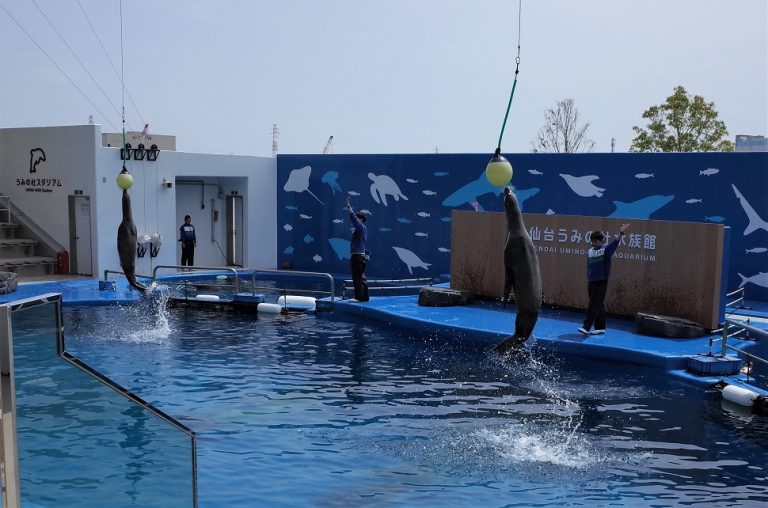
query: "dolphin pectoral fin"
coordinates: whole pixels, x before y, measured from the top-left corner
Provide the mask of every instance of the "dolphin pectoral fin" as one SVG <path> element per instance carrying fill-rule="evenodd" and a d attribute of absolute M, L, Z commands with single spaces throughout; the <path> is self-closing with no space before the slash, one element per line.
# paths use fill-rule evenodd
<path fill-rule="evenodd" d="M 511 356 L 516 354 L 520 350 L 527 339 L 526 337 L 516 336 L 511 336 L 506 339 L 500 343 L 495 346 L 492 351 L 497 354 L 504 356 Z"/>

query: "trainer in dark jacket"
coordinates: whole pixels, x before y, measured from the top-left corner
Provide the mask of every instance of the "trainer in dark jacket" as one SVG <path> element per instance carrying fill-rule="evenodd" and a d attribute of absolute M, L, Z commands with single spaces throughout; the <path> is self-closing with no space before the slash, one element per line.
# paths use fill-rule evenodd
<path fill-rule="evenodd" d="M 606 317 L 604 304 L 611 267 L 611 259 L 617 248 L 629 224 L 623 224 L 620 229 L 620 236 L 607 245 L 604 245 L 604 236 L 602 232 L 598 231 L 593 232 L 591 236 L 592 247 L 587 252 L 587 269 L 589 304 L 586 318 L 582 327 L 577 330 L 581 333 L 589 336 L 593 324 L 596 329 L 590 334 L 597 335 L 604 334 L 606 327 Z"/>
<path fill-rule="evenodd" d="M 351 205 L 351 198 L 347 197 L 347 205 L 351 223 L 353 227 L 352 237 L 350 245 L 350 264 L 351 268 L 355 299 L 361 302 L 369 301 L 368 286 L 365 271 L 368 258 L 368 251 L 367 242 L 368 236 L 366 224 L 366 215 L 361 212 L 355 213 Z"/>
<path fill-rule="evenodd" d="M 191 217 L 187 214 L 184 219 L 184 223 L 180 228 L 180 236 L 179 240 L 182 245 L 181 266 L 194 266 L 194 250 L 196 246 L 196 239 L 195 228 L 191 223 Z"/>

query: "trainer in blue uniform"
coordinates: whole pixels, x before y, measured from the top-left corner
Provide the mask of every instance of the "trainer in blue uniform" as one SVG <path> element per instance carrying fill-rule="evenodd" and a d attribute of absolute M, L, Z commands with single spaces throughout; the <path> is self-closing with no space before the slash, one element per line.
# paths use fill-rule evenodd
<path fill-rule="evenodd" d="M 186 215 L 184 218 L 184 223 L 180 228 L 180 236 L 179 240 L 182 245 L 181 266 L 193 266 L 194 262 L 194 250 L 196 246 L 196 240 L 195 227 L 191 224 L 191 215 Z"/>
<path fill-rule="evenodd" d="M 366 219 L 366 215 L 361 212 L 355 213 L 351 205 L 351 198 L 347 197 L 347 205 L 351 223 L 353 227 L 352 237 L 350 245 L 350 261 L 354 290 L 355 300 L 365 302 L 369 300 L 368 283 L 365 275 L 365 271 L 369 253 L 367 246 L 368 233 L 365 225 Z"/>
<path fill-rule="evenodd" d="M 588 336 L 594 323 L 595 329 L 591 334 L 596 335 L 604 334 L 606 327 L 606 316 L 604 305 L 608 282 L 610 276 L 611 260 L 629 224 L 623 224 L 620 228 L 620 236 L 604 247 L 604 234 L 599 231 L 592 232 L 590 239 L 592 246 L 587 252 L 587 269 L 589 304 L 586 318 L 582 326 L 577 331 Z"/>

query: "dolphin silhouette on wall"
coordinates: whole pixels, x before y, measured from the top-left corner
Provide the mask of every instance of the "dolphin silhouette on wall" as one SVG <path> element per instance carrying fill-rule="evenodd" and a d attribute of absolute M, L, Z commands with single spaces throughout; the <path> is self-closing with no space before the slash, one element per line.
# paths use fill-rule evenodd
<path fill-rule="evenodd" d="M 38 164 L 42 161 L 46 161 L 46 156 L 42 148 L 35 148 L 30 151 L 30 162 L 29 173 L 36 173 Z"/>
<path fill-rule="evenodd" d="M 407 249 L 400 247 L 392 246 L 398 256 L 402 262 L 406 264 L 410 274 L 413 274 L 412 268 L 420 268 L 427 269 L 432 263 L 427 263 L 423 261 L 413 252 Z"/>
<path fill-rule="evenodd" d="M 567 174 L 559 174 L 574 193 L 582 197 L 602 197 L 603 193 L 606 189 L 598 187 L 592 183 L 592 182 L 600 178 L 596 175 L 589 175 L 578 177 Z"/>

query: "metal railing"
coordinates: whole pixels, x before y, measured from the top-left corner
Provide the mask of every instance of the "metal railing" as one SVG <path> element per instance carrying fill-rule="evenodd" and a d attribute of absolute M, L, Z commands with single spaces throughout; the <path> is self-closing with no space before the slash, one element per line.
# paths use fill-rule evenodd
<path fill-rule="evenodd" d="M 216 267 L 194 266 L 168 265 L 158 265 L 153 270 L 151 279 L 153 283 L 157 282 L 157 272 L 161 269 L 172 269 L 181 270 L 189 273 L 192 272 L 208 271 L 219 272 L 227 272 L 233 274 L 234 282 L 232 286 L 232 298 L 240 292 L 239 281 L 239 275 L 236 269 L 228 267 Z"/>
<path fill-rule="evenodd" d="M 745 299 L 745 289 L 746 288 L 742 287 L 738 289 L 726 294 L 726 298 L 731 298 L 739 294 L 739 297 L 734 300 L 730 302 L 726 303 L 725 308 L 749 308 L 744 305 Z"/>
<path fill-rule="evenodd" d="M 752 334 L 763 340 L 768 338 L 768 331 L 754 327 L 746 323 L 726 318 L 725 322 L 721 330 L 721 336 L 716 339 L 713 335 L 709 340 L 709 349 L 708 356 L 714 356 L 713 349 L 715 343 L 720 341 L 721 345 L 719 356 L 723 357 L 726 356 L 728 350 L 735 351 L 746 356 L 748 365 L 755 361 L 768 365 L 768 360 L 728 344 L 728 339 L 737 337 L 743 340 L 749 340 L 756 341 L 757 339 L 751 337 Z M 748 377 L 751 369 L 747 369 L 747 375 Z M 733 327 L 734 331 L 730 331 Z"/>
<path fill-rule="evenodd" d="M 256 283 L 258 274 L 268 274 L 279 275 L 279 278 L 290 277 L 294 275 L 298 276 L 322 278 L 328 282 L 329 289 L 325 291 L 319 290 L 302 289 L 297 291 L 308 294 L 312 294 L 325 295 L 330 297 L 330 307 L 333 308 L 335 296 L 335 283 L 333 278 L 329 273 L 317 272 L 294 271 L 258 269 L 260 270 L 254 270 L 251 276 L 251 291 L 252 295 L 256 295 L 256 290 L 276 291 L 281 292 L 283 296 L 288 296 L 288 289 L 268 286 L 257 286 Z"/>
<path fill-rule="evenodd" d="M 430 286 L 434 283 L 432 278 L 412 278 L 408 279 L 367 279 L 369 291 L 390 291 L 408 289 L 419 289 L 425 286 Z M 342 291 L 342 298 L 346 300 L 346 295 L 347 289 L 353 289 L 353 280 L 349 279 L 343 280 Z M 424 282 L 424 284 L 408 285 L 411 282 Z M 379 286 L 375 284 L 391 284 Z"/>

